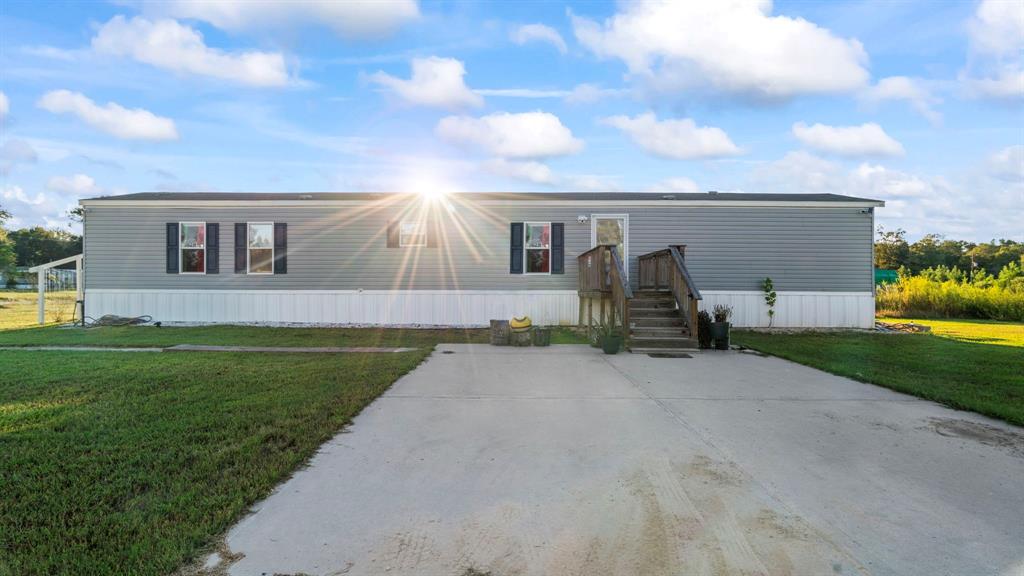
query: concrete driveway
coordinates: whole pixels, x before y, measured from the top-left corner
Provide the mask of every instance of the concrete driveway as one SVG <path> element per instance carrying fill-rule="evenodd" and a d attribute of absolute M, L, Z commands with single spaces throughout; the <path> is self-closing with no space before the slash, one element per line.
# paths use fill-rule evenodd
<path fill-rule="evenodd" d="M 704 353 L 688 359 L 660 359 L 626 354 L 610 357 L 584 346 L 517 349 L 447 344 L 368 407 L 348 430 L 323 446 L 314 459 L 230 532 L 225 545 L 237 560 L 217 567 L 232 574 L 384 574 L 461 576 L 471 568 L 494 576 L 527 575 L 793 574 L 984 575 L 1024 576 L 1024 430 L 776 359 L 732 352 Z"/>

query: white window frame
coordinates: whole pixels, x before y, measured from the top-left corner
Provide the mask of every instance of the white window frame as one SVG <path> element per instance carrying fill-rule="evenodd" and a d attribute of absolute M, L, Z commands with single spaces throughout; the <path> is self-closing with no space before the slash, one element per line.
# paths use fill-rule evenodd
<path fill-rule="evenodd" d="M 428 244 L 427 234 L 428 235 L 427 225 L 426 221 L 418 223 L 414 221 L 404 220 L 399 222 L 399 247 L 426 247 Z M 405 240 L 406 233 L 402 230 L 407 224 L 416 226 L 422 231 L 410 233 L 409 235 L 419 235 L 423 238 L 421 243 L 406 243 Z"/>
<path fill-rule="evenodd" d="M 247 275 L 274 275 L 274 264 L 276 258 L 275 247 L 275 222 L 270 222 L 263 221 L 259 222 L 247 222 L 246 231 L 246 271 Z M 251 269 L 252 258 L 250 252 L 253 248 L 249 245 L 250 233 L 250 227 L 253 225 L 270 225 L 271 229 L 271 270 L 268 272 L 253 272 Z M 256 248 L 260 250 L 265 248 Z"/>
<path fill-rule="evenodd" d="M 591 214 L 590 220 L 591 222 L 591 248 L 597 247 L 597 219 L 622 219 L 624 228 L 623 233 L 623 251 L 624 249 L 623 260 L 624 271 L 627 280 L 629 275 L 629 213 L 620 213 L 616 214 Z"/>
<path fill-rule="evenodd" d="M 523 275 L 550 275 L 553 263 L 552 260 L 552 231 L 551 222 L 523 222 Z M 528 250 L 544 250 L 541 248 L 529 248 L 527 245 L 527 231 L 529 226 L 546 226 L 549 228 L 549 244 L 546 249 L 549 254 L 548 260 L 549 264 L 547 272 L 528 272 Z"/>
<path fill-rule="evenodd" d="M 178 222 L 178 238 L 179 244 L 178 249 L 179 267 L 178 274 L 189 275 L 205 275 L 207 270 L 207 250 L 208 246 L 207 229 L 207 222 Z M 190 250 L 199 250 L 195 248 L 185 248 L 183 244 L 183 230 L 185 226 L 202 226 L 204 240 L 202 249 L 203 253 L 203 270 L 200 272 L 189 272 L 183 271 L 183 266 L 184 262 L 183 251 L 187 249 Z"/>

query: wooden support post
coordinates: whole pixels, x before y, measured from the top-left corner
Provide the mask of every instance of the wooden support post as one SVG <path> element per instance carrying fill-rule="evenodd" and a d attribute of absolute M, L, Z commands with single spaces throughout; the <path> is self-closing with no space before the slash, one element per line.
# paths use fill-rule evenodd
<path fill-rule="evenodd" d="M 38 323 L 41 325 L 45 324 L 45 289 L 46 269 L 41 269 L 37 270 L 38 306 Z"/>
<path fill-rule="evenodd" d="M 76 292 L 76 299 L 75 306 L 76 316 L 84 327 L 84 288 L 83 265 L 83 258 L 78 258 L 75 263 L 75 268 L 76 272 L 75 276 Z"/>
<path fill-rule="evenodd" d="M 582 328 L 584 324 L 583 322 L 584 314 L 584 302 L 583 297 L 581 294 L 578 298 L 579 302 L 578 325 L 579 328 Z"/>

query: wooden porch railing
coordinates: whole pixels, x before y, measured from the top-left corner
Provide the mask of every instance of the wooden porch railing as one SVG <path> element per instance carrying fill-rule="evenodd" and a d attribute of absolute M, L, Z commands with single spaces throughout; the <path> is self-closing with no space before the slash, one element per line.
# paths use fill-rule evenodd
<path fill-rule="evenodd" d="M 697 303 L 702 297 L 685 265 L 684 258 L 685 245 L 672 245 L 667 248 L 646 254 L 638 257 L 638 284 L 641 290 L 653 290 L 668 289 L 674 296 L 678 307 L 686 321 L 692 335 L 696 335 L 698 307 Z"/>
<path fill-rule="evenodd" d="M 577 256 L 578 270 L 578 290 L 580 298 L 580 324 L 584 319 L 584 300 L 587 300 L 588 310 L 586 316 L 586 323 L 590 327 L 593 315 L 591 298 L 601 297 L 601 306 L 600 317 L 602 322 L 621 327 L 625 338 L 629 336 L 630 319 L 629 302 L 633 295 L 625 273 L 625 266 L 614 245 L 599 245 Z M 609 299 L 611 303 L 610 318 L 606 318 L 605 306 Z"/>
<path fill-rule="evenodd" d="M 609 281 L 612 297 L 612 325 L 616 325 L 616 311 L 621 324 L 623 336 L 628 343 L 630 333 L 630 301 L 633 296 L 624 268 L 623 262 L 617 250 L 613 248 L 607 251 L 610 253 L 609 272 Z"/>

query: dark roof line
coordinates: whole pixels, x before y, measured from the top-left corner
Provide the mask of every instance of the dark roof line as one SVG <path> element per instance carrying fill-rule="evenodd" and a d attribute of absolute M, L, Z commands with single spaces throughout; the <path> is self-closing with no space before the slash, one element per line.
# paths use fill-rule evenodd
<path fill-rule="evenodd" d="M 484 200 L 528 201 L 551 200 L 594 201 L 655 201 L 660 200 L 693 201 L 709 200 L 718 201 L 810 202 L 869 202 L 882 203 L 877 200 L 827 193 L 804 194 L 800 193 L 742 193 L 726 192 L 680 193 L 618 192 L 455 192 L 456 196 L 469 196 Z M 372 201 L 400 195 L 415 195 L 411 193 L 384 192 L 380 193 L 350 192 L 310 192 L 278 193 L 214 192 L 146 192 L 115 196 L 106 196 L 88 199 L 92 201 L 119 200 L 142 201 L 192 200 L 197 201 L 270 201 L 293 200 L 335 201 L 339 200 Z"/>

